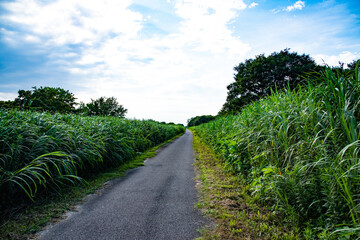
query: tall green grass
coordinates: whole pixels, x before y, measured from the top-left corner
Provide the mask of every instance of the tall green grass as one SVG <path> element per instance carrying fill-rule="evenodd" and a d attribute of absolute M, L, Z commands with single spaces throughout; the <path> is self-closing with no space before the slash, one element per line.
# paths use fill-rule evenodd
<path fill-rule="evenodd" d="M 86 117 L 70 114 L 65 115 L 61 114 L 36 113 L 27 111 L 5 110 L 0 110 L 0 210 L 4 211 L 9 206 L 23 199 L 29 199 L 36 200 L 37 196 L 58 191 L 65 185 L 77 183 L 96 173 L 100 172 L 109 167 L 116 167 L 132 159 L 138 154 L 175 136 L 185 131 L 182 126 L 161 124 L 150 120 L 129 120 L 112 117 Z"/>
<path fill-rule="evenodd" d="M 314 83 L 305 88 L 281 93 L 274 93 L 267 98 L 249 105 L 237 116 L 222 117 L 212 122 L 201 125 L 195 128 L 199 135 L 212 145 L 216 151 L 223 155 L 228 169 L 240 175 L 246 182 L 251 193 L 273 211 L 282 215 L 289 224 L 300 226 L 306 239 L 358 239 L 360 235 L 360 163 L 359 159 L 360 143 L 360 82 L 358 71 L 347 73 L 334 72 L 330 69 L 325 69 L 320 75 L 309 77 L 310 82 Z"/>

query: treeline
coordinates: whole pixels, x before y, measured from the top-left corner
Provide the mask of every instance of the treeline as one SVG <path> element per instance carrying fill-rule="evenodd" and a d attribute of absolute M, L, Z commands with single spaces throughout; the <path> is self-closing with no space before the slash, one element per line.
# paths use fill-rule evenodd
<path fill-rule="evenodd" d="M 197 126 L 201 124 L 209 122 L 215 119 L 215 116 L 209 115 L 204 115 L 200 116 L 197 116 L 193 118 L 189 119 L 187 125 L 188 127 Z"/>
<path fill-rule="evenodd" d="M 317 65 L 315 61 L 308 55 L 304 54 L 300 55 L 295 52 L 290 52 L 290 49 L 285 49 L 279 52 L 275 52 L 266 57 L 264 54 L 259 55 L 254 59 L 248 59 L 233 68 L 235 72 L 234 77 L 235 81 L 227 86 L 227 99 L 218 115 L 237 114 L 244 106 L 270 95 L 274 91 L 280 92 L 288 89 L 293 90 L 305 85 L 306 87 L 309 82 L 308 74 L 320 73 L 329 68 L 333 71 L 347 74 L 355 71 L 356 64 L 359 60 L 355 60 L 345 68 L 345 64 L 339 62 L 339 66 L 333 67 Z M 323 79 L 319 78 L 317 83 L 312 84 L 321 84 Z"/>
<path fill-rule="evenodd" d="M 118 103 L 116 98 L 112 97 L 101 97 L 95 100 L 91 99 L 91 102 L 86 104 L 82 102 L 77 103 L 74 94 L 61 88 L 45 87 L 41 86 L 40 88 L 35 87 L 31 90 L 18 90 L 18 97 L 11 101 L 0 101 L 0 108 L 5 109 L 9 109 L 28 110 L 55 113 L 55 112 L 62 113 L 72 113 L 90 116 L 111 116 L 123 118 L 128 110 Z"/>

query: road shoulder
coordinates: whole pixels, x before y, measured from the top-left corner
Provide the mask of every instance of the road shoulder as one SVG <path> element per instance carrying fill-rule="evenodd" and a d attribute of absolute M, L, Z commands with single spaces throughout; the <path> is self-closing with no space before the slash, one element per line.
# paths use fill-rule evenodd
<path fill-rule="evenodd" d="M 197 186 L 199 191 L 199 200 L 197 207 L 207 217 L 215 222 L 215 227 L 209 227 L 201 230 L 203 240 L 212 239 L 299 239 L 294 231 L 287 229 L 281 224 L 281 220 L 271 212 L 257 203 L 255 198 L 250 196 L 245 186 L 240 178 L 226 171 L 224 165 L 224 160 L 202 141 L 198 135 L 193 130 L 193 146 L 196 160 L 195 161 Z"/>

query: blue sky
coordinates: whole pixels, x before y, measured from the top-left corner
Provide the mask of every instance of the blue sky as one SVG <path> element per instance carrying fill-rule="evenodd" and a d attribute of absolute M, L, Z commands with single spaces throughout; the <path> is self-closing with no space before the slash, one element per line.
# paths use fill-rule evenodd
<path fill-rule="evenodd" d="M 79 101 L 88 102 L 101 96 L 114 97 L 128 109 L 127 117 L 181 123 L 185 124 L 187 119 L 196 115 L 217 114 L 226 98 L 226 86 L 233 81 L 233 67 L 246 59 L 263 53 L 267 54 L 287 48 L 300 53 L 307 53 L 320 64 L 324 63 L 335 65 L 340 61 L 347 63 L 360 58 L 360 1 L 307 1 L 287 0 L 281 1 L 257 0 L 112 0 L 0 0 L 0 100 L 15 99 L 18 89 L 30 89 L 34 86 L 61 87 L 75 94 Z"/>

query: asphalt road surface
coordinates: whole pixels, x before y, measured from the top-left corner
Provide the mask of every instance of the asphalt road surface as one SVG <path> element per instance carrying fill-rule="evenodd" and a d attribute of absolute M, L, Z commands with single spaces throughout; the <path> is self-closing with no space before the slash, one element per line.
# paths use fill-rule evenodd
<path fill-rule="evenodd" d="M 145 166 L 130 171 L 125 178 L 113 181 L 101 194 L 91 198 L 86 203 L 79 207 L 79 211 L 72 214 L 66 219 L 48 229 L 40 234 L 40 239 L 57 239 L 61 240 L 70 239 L 79 240 L 84 239 L 88 240 L 117 239 L 136 239 L 143 240 L 147 239 L 156 240 L 164 239 L 169 240 L 182 239 L 180 240 L 193 239 L 199 236 L 197 229 L 203 227 L 207 222 L 198 210 L 194 209 L 194 205 L 197 201 L 197 194 L 194 180 L 195 174 L 192 166 L 194 159 L 192 147 L 192 133 L 187 130 L 185 134 L 167 146 L 155 157 L 146 161 Z"/>

